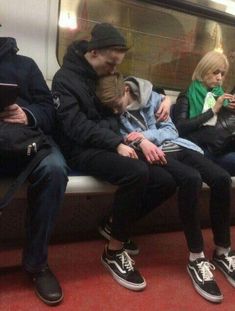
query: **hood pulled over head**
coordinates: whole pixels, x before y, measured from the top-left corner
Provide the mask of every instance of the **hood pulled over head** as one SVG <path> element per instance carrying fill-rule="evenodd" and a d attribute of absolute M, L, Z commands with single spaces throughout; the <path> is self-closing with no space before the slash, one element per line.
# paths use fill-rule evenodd
<path fill-rule="evenodd" d="M 4 57 L 3 56 L 10 53 L 15 54 L 17 53 L 19 49 L 18 49 L 15 38 L 7 37 L 0 37 L 0 57 Z"/>
<path fill-rule="evenodd" d="M 131 89 L 132 93 L 136 96 L 136 100 L 131 103 L 127 108 L 129 110 L 137 110 L 145 107 L 149 100 L 151 95 L 153 86 L 151 82 L 147 80 L 131 76 L 128 77 L 124 79 L 126 85 L 128 85 Z"/>

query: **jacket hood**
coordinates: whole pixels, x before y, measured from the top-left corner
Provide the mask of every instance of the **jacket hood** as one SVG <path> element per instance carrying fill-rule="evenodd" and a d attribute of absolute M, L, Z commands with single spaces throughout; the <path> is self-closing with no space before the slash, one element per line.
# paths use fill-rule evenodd
<path fill-rule="evenodd" d="M 80 75 L 82 75 L 87 78 L 95 79 L 95 81 L 98 77 L 95 71 L 85 58 L 84 55 L 87 51 L 88 46 L 88 42 L 84 40 L 80 41 L 75 41 L 70 45 L 69 46 L 63 60 L 63 66 L 72 70 L 76 72 Z"/>
<path fill-rule="evenodd" d="M 76 60 L 78 56 L 81 56 L 85 54 L 87 50 L 88 42 L 84 40 L 82 41 L 75 41 L 73 42 L 68 46 L 67 51 L 64 57 L 64 60 L 71 59 L 72 59 Z"/>
<path fill-rule="evenodd" d="M 0 58 L 7 54 L 12 53 L 12 54 L 16 54 L 18 51 L 19 50 L 17 46 L 15 38 L 7 37 L 0 37 Z"/>
<path fill-rule="evenodd" d="M 137 98 L 137 99 L 128 106 L 127 105 L 127 110 L 136 110 L 144 108 L 147 104 L 149 100 L 152 93 L 152 90 L 153 86 L 151 82 L 150 81 L 139 78 L 132 76 L 128 76 L 130 77 L 125 78 L 125 84 L 128 84 L 131 89 L 133 93 Z"/>

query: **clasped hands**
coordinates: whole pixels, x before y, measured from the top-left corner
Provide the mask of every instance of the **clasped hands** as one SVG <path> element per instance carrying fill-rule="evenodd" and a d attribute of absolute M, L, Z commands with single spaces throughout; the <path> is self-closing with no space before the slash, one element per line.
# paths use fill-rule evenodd
<path fill-rule="evenodd" d="M 147 139 L 146 139 L 142 133 L 136 132 L 132 132 L 125 137 L 125 141 L 126 145 L 124 144 L 119 144 L 117 148 L 117 152 L 121 155 L 130 157 L 138 160 L 138 156 L 134 148 L 128 146 L 128 144 L 134 141 L 139 141 L 139 147 L 143 153 L 147 161 L 151 164 L 165 165 L 167 163 L 164 152 L 158 147 Z"/>

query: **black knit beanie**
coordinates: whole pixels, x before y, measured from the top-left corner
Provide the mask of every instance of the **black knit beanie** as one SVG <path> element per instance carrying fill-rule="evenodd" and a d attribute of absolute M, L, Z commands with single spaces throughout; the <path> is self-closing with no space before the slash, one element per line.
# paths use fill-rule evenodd
<path fill-rule="evenodd" d="M 108 23 L 102 23 L 100 24 L 96 24 L 93 28 L 91 32 L 91 38 L 89 42 L 88 43 L 88 51 L 90 51 L 94 49 L 101 49 L 110 47 L 119 46 L 127 49 L 126 41 L 122 34 L 115 28 L 110 24 Z"/>

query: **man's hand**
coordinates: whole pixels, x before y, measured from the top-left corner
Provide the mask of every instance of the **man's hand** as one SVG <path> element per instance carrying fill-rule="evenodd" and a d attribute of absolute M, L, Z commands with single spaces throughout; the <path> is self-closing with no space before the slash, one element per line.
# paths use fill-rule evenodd
<path fill-rule="evenodd" d="M 138 157 L 134 149 L 122 143 L 117 146 L 117 150 L 118 154 L 122 155 L 123 156 L 129 157 L 134 159 L 138 159 Z"/>
<path fill-rule="evenodd" d="M 130 134 L 126 135 L 125 140 L 125 141 L 130 143 L 131 142 L 138 140 L 140 140 L 144 138 L 144 135 L 142 133 L 138 132 L 131 132 Z"/>
<path fill-rule="evenodd" d="M 157 122 L 166 121 L 168 118 L 170 113 L 171 101 L 169 97 L 167 95 L 160 105 L 159 109 L 156 111 L 155 116 L 157 120 Z"/>
<path fill-rule="evenodd" d="M 158 164 L 163 165 L 167 164 L 167 163 L 164 152 L 154 144 L 148 140 L 146 139 L 144 139 L 139 145 L 147 160 L 150 164 Z"/>
<path fill-rule="evenodd" d="M 27 115 L 25 113 L 22 108 L 15 103 L 7 107 L 5 107 L 4 111 L 0 113 L 0 121 L 2 121 L 10 123 L 19 123 L 27 125 L 28 123 Z"/>

